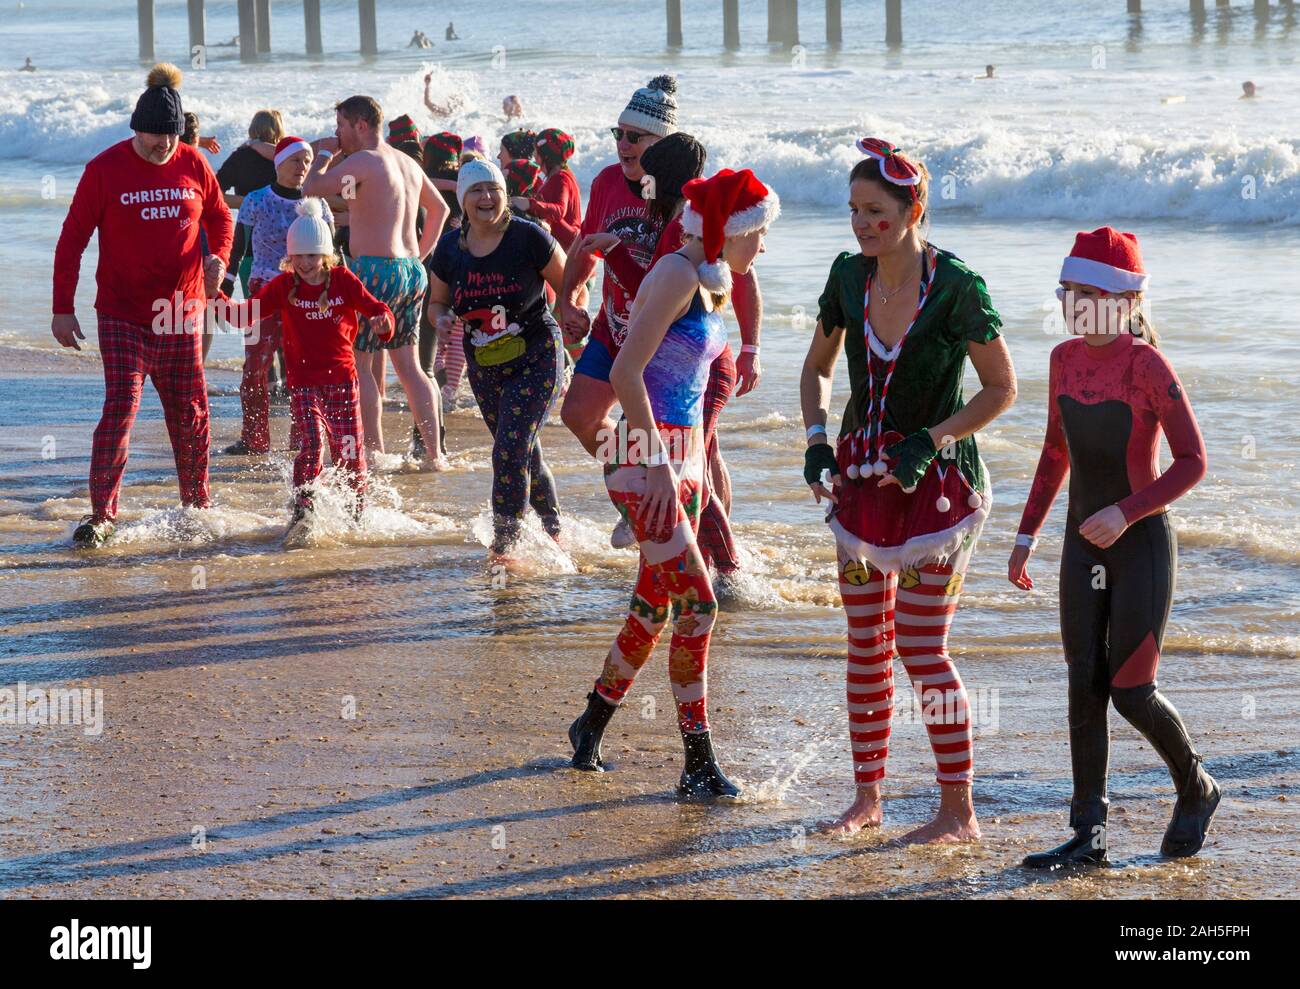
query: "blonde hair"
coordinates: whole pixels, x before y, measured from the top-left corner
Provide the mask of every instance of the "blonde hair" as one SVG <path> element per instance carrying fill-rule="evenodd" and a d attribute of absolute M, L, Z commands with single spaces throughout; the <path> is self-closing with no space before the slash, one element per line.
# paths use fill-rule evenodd
<path fill-rule="evenodd" d="M 1153 347 L 1159 348 L 1159 337 L 1152 323 L 1141 306 L 1145 299 L 1145 294 L 1139 290 L 1132 298 L 1134 304 L 1130 311 L 1128 326 L 1129 333 L 1144 340 Z"/>
<path fill-rule="evenodd" d="M 320 298 L 317 303 L 318 311 L 323 314 L 328 314 L 330 307 L 329 300 L 330 274 L 332 269 L 342 264 L 337 253 L 322 255 L 322 265 L 325 272 L 325 277 Z M 279 266 L 281 271 L 291 273 L 293 277 L 293 286 L 288 297 L 291 304 L 296 303 L 300 279 L 293 264 L 292 255 L 286 255 L 281 261 Z"/>
<path fill-rule="evenodd" d="M 730 299 L 730 292 L 716 293 L 712 291 L 705 289 L 711 300 L 714 310 L 720 312 L 726 308 Z M 701 241 L 701 237 L 688 233 L 684 233 L 684 243 L 691 240 Z M 725 259 L 720 254 L 718 261 L 725 265 L 726 263 Z M 702 283 L 700 288 L 703 289 Z"/>
<path fill-rule="evenodd" d="M 275 144 L 284 137 L 284 128 L 280 112 L 274 109 L 263 109 L 258 111 L 253 115 L 248 130 L 249 138 Z"/>
<path fill-rule="evenodd" d="M 472 160 L 480 160 L 487 161 L 486 157 L 482 153 L 472 150 L 461 151 L 459 158 L 459 164 L 463 165 Z"/>

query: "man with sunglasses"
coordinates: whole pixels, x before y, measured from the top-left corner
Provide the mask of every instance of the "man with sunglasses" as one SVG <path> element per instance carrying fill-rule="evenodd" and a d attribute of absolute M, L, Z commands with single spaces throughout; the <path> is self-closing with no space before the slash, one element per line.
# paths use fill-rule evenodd
<path fill-rule="evenodd" d="M 617 143 L 618 161 L 601 171 L 592 182 L 579 239 L 601 231 L 616 234 L 642 269 L 649 267 L 660 231 L 645 207 L 654 190 L 642 188 L 641 153 L 653 143 L 677 130 L 676 84 L 673 76 L 658 76 L 636 91 L 611 132 Z M 580 358 L 561 411 L 562 420 L 594 457 L 603 439 L 613 434 L 614 425 L 608 414 L 616 401 L 609 380 L 609 371 L 626 335 L 628 314 L 633 292 L 619 283 L 607 265 L 603 274 L 601 308 L 594 320 L 577 303 L 579 290 L 594 273 L 599 255 L 574 252 L 566 264 L 560 308 L 566 342 L 578 342 L 590 331 L 590 339 Z"/>

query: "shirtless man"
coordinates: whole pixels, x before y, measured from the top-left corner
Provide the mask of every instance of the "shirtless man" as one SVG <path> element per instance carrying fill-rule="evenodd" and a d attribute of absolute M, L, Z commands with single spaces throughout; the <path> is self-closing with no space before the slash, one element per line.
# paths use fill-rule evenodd
<path fill-rule="evenodd" d="M 318 150 L 302 190 L 309 196 L 342 196 L 349 204 L 351 268 L 371 293 L 390 307 L 397 325 L 391 341 L 382 342 L 364 325 L 355 342 L 366 449 L 384 452 L 381 420 L 382 400 L 375 373 L 387 350 L 428 451 L 440 451 L 440 409 L 435 390 L 417 359 L 416 348 L 427 278 L 422 261 L 436 245 L 450 209 L 416 161 L 381 140 L 382 110 L 373 98 L 355 95 L 336 105 L 336 138 L 317 141 Z M 427 211 L 422 233 L 417 239 L 416 220 L 420 206 Z M 435 471 L 446 467 L 445 458 L 436 453 L 428 463 Z"/>

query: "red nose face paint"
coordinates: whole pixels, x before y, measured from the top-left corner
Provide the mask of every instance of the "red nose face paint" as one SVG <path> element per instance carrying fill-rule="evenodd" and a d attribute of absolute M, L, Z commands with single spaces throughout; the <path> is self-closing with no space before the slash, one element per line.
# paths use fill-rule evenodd
<path fill-rule="evenodd" d="M 883 233 L 891 229 L 891 224 L 887 221 L 881 221 L 878 225 L 878 230 Z"/>

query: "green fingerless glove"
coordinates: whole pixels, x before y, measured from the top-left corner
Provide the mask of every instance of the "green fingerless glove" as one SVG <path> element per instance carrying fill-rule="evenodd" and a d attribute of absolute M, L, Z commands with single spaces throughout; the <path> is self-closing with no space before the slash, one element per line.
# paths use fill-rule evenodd
<path fill-rule="evenodd" d="M 820 442 L 807 447 L 805 453 L 805 464 L 803 474 L 807 485 L 820 484 L 823 470 L 829 470 L 832 477 L 840 473 L 833 448 L 827 443 Z"/>
<path fill-rule="evenodd" d="M 901 441 L 893 444 L 885 450 L 885 456 L 889 459 L 897 461 L 891 473 L 901 484 L 905 492 L 912 493 L 938 453 L 928 429 L 921 429 L 911 434 Z"/>

